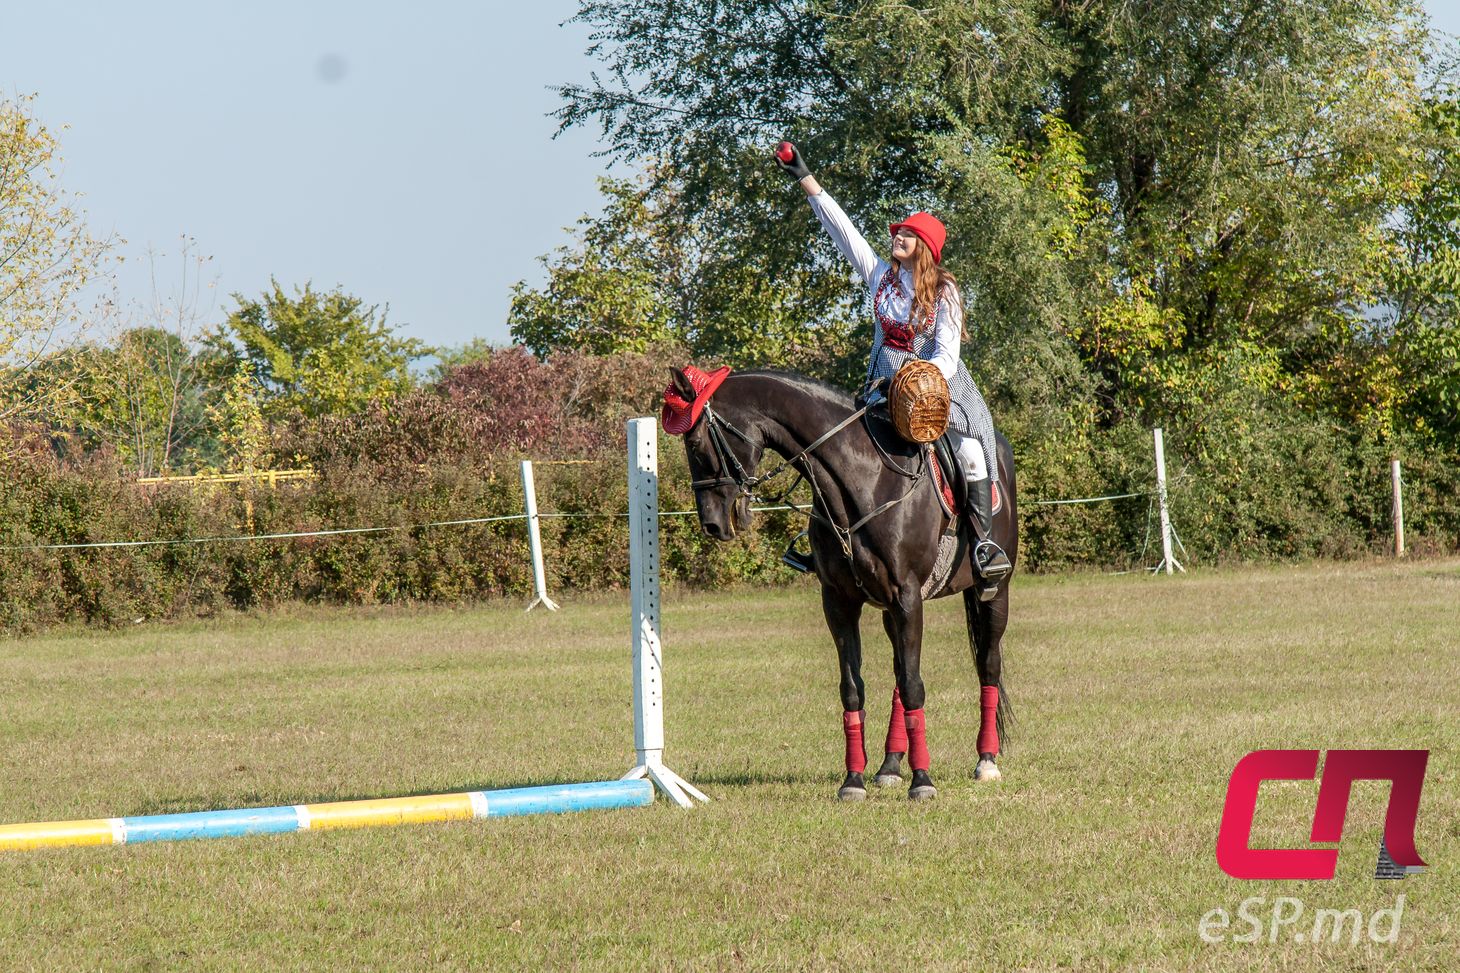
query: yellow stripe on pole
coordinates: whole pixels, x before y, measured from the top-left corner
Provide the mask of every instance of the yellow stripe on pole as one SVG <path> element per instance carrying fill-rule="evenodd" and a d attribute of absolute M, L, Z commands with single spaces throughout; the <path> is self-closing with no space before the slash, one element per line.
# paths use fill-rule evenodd
<path fill-rule="evenodd" d="M 468 793 L 316 804 L 305 805 L 310 829 L 330 829 L 470 819 L 474 817 L 472 803 Z"/>
<path fill-rule="evenodd" d="M 94 845 L 109 845 L 114 843 L 114 834 L 111 822 L 107 819 L 95 819 L 0 826 L 0 850 L 22 850 L 51 847 Z"/>

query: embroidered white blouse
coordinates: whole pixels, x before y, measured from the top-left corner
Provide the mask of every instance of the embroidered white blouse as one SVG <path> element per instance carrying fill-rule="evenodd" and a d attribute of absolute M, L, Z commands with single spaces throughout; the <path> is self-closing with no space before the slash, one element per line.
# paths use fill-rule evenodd
<path fill-rule="evenodd" d="M 879 257 L 829 193 L 823 190 L 808 198 L 813 210 L 839 250 L 862 278 L 868 290 L 869 299 L 875 300 L 878 284 L 891 265 Z M 952 382 L 959 363 L 960 339 L 963 321 L 961 302 L 944 298 L 938 301 L 933 331 L 933 342 L 924 348 L 922 356 L 936 365 L 948 381 Z M 900 323 L 907 323 L 911 314 L 914 285 L 911 271 L 904 269 L 899 273 L 901 288 L 888 288 L 882 295 L 880 306 L 874 307 L 874 317 L 879 312 Z"/>

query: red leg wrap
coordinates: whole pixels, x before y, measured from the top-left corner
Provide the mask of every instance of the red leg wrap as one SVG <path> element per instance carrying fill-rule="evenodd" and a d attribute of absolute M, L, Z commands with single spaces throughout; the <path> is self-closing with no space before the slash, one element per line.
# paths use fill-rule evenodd
<path fill-rule="evenodd" d="M 907 753 L 908 741 L 905 722 L 905 713 L 899 690 L 894 686 L 891 712 L 884 753 Z"/>
<path fill-rule="evenodd" d="M 979 754 L 999 754 L 999 743 L 996 718 L 999 697 L 999 688 L 995 686 L 982 686 L 981 691 L 981 722 L 977 745 Z"/>
<path fill-rule="evenodd" d="M 905 710 L 905 722 L 909 748 L 908 753 L 910 769 L 927 771 L 930 766 L 930 761 L 926 738 L 924 709 Z"/>
<path fill-rule="evenodd" d="M 867 763 L 863 734 L 863 725 L 865 721 L 865 711 L 843 712 L 843 721 L 846 746 L 845 755 L 847 772 L 852 773 L 863 773 Z"/>

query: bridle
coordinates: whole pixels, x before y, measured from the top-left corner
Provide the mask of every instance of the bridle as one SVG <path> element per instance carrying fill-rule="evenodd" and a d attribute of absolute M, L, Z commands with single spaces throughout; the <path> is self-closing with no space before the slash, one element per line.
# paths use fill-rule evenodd
<path fill-rule="evenodd" d="M 828 526 L 837 536 L 843 553 L 850 563 L 852 559 L 851 540 L 853 534 L 871 520 L 898 505 L 912 495 L 927 470 L 926 462 L 915 474 L 891 466 L 894 470 L 912 481 L 907 491 L 900 496 L 882 504 L 846 528 L 834 522 L 809 465 L 797 471 L 797 478 L 777 496 L 762 496 L 756 489 L 809 457 L 815 450 L 841 431 L 861 419 L 868 411 L 868 405 L 862 405 L 808 445 L 764 475 L 749 473 L 730 447 L 726 432 L 732 434 L 753 447 L 760 446 L 744 432 L 718 414 L 707 402 L 702 413 L 707 435 L 716 457 L 719 475 L 691 481 L 691 486 L 697 496 L 701 491 L 731 485 L 737 487 L 737 501 L 784 503 L 801 513 Z M 813 500 L 809 506 L 795 504 L 788 498 L 804 478 L 812 488 Z"/>
<path fill-rule="evenodd" d="M 801 450 L 764 475 L 749 474 L 731 448 L 725 433 L 730 432 L 752 447 L 761 445 L 720 415 L 707 402 L 703 411 L 707 434 L 716 457 L 720 476 L 691 481 L 691 487 L 697 494 L 703 490 L 734 485 L 740 497 L 757 502 L 783 502 L 806 475 L 800 471 L 795 481 L 778 497 L 762 497 L 755 490 L 797 464 L 843 429 L 860 419 L 867 411 L 867 406 L 862 406 Z"/>
<path fill-rule="evenodd" d="M 758 445 L 746 434 L 720 416 L 706 403 L 703 414 L 707 434 L 716 457 L 720 475 L 716 477 L 691 481 L 691 488 L 696 492 L 734 484 L 740 496 L 755 500 L 754 488 L 770 477 L 758 477 L 748 472 L 730 447 L 725 435 L 726 430 L 753 447 Z"/>

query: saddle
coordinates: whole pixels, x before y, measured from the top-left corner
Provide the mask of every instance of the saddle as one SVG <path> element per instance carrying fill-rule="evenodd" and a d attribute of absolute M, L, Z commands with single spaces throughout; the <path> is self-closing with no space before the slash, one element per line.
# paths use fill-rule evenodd
<path fill-rule="evenodd" d="M 949 517 L 955 516 L 968 507 L 967 482 L 949 433 L 945 433 L 931 443 L 915 444 L 903 439 L 896 430 L 885 403 L 878 403 L 868 409 L 863 422 L 869 436 L 882 453 L 910 471 L 914 466 L 915 458 L 920 451 L 926 455 Z"/>
<path fill-rule="evenodd" d="M 922 445 L 907 442 L 897 433 L 885 403 L 877 403 L 870 407 L 864 418 L 864 425 L 876 445 L 887 455 L 905 461 L 908 469 L 918 450 L 929 450 L 936 459 L 934 474 L 940 478 L 938 484 L 950 517 L 968 509 L 969 501 L 965 472 L 958 458 L 951 431 L 947 432 L 931 443 Z M 992 513 L 996 515 L 1002 508 L 1002 490 L 996 477 L 992 491 Z"/>
<path fill-rule="evenodd" d="M 950 434 L 946 433 L 931 443 L 921 444 L 909 442 L 898 433 L 884 401 L 869 406 L 861 422 L 885 462 L 912 474 L 918 467 L 919 453 L 929 466 L 946 515 L 951 521 L 940 544 L 938 563 L 925 586 L 924 597 L 929 597 L 945 584 L 951 571 L 963 555 L 963 531 L 959 528 L 960 513 L 969 509 L 970 500 L 965 475 Z M 804 530 L 791 541 L 782 557 L 783 563 L 799 572 L 814 571 L 814 558 L 810 552 L 798 550 L 797 545 L 808 534 Z M 1002 506 L 1000 492 L 994 488 L 994 513 Z"/>

